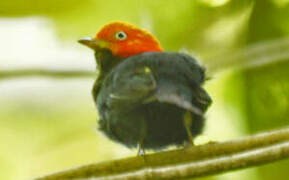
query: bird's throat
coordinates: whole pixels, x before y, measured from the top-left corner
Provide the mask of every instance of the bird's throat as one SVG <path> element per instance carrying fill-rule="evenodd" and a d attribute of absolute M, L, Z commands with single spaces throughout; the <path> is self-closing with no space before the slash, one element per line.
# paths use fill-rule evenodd
<path fill-rule="evenodd" d="M 111 51 L 106 49 L 103 49 L 103 50 L 95 52 L 95 56 L 97 67 L 98 73 L 99 71 L 99 76 L 102 76 L 104 78 L 115 66 L 121 62 L 124 58 L 118 57 L 113 55 Z"/>

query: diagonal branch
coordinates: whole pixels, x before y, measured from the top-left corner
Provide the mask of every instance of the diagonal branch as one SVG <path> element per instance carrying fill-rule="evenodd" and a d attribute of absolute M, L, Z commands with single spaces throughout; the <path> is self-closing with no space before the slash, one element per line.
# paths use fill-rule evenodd
<path fill-rule="evenodd" d="M 120 179 L 175 179 L 204 176 L 224 172 L 240 168 L 244 168 L 274 161 L 284 159 L 289 157 L 289 128 L 278 130 L 267 132 L 227 142 L 217 143 L 211 143 L 194 147 L 156 153 L 147 155 L 144 157 L 134 157 L 95 164 L 88 165 L 73 169 L 38 178 L 35 180 L 57 180 L 80 179 L 84 180 L 89 179 L 109 179 L 113 180 Z"/>
<path fill-rule="evenodd" d="M 241 49 L 235 51 L 231 51 L 210 57 L 204 58 L 207 61 L 206 66 L 210 75 L 216 74 L 227 69 L 234 69 L 250 68 L 265 65 L 272 63 L 284 61 L 289 61 L 289 37 L 283 37 L 278 39 L 262 42 L 250 45 Z"/>

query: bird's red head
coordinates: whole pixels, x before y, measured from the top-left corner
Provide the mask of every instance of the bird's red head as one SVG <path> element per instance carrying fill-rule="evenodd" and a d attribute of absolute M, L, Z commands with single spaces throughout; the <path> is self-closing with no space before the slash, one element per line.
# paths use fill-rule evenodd
<path fill-rule="evenodd" d="M 156 38 L 153 35 L 146 31 L 129 24 L 120 22 L 113 22 L 104 26 L 97 34 L 94 39 L 81 39 L 79 42 L 88 46 L 95 50 L 107 48 L 114 54 L 112 55 L 122 57 L 124 58 L 142 53 L 147 52 L 162 51 L 160 44 Z"/>

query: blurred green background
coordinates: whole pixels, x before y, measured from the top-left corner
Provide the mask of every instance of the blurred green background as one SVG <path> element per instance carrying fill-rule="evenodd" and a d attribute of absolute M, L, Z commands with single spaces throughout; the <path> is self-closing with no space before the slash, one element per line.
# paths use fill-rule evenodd
<path fill-rule="evenodd" d="M 219 64 L 226 59 L 229 63 L 238 65 L 241 61 L 273 61 L 273 63 L 245 68 L 228 70 L 213 76 L 206 84 L 206 88 L 214 99 L 214 103 L 208 112 L 205 132 L 195 140 L 198 144 L 210 141 L 223 141 L 265 130 L 287 126 L 289 111 L 289 0 L 121 0 L 81 0 L 16 0 L 12 1 L 0 0 L 0 70 L 30 68 L 60 69 L 69 70 L 95 70 L 93 52 L 77 43 L 78 39 L 85 36 L 93 36 L 101 26 L 111 21 L 125 21 L 147 29 L 154 33 L 167 51 L 186 50 L 199 57 L 207 64 Z M 135 155 L 137 150 L 129 150 L 122 146 L 110 141 L 96 130 L 97 115 L 90 91 L 94 80 L 89 78 L 57 79 L 39 77 L 10 79 L 0 77 L 0 179 L 11 180 L 24 180 L 81 165 Z M 259 167 L 242 170 L 201 179 L 247 179 L 258 180 L 287 179 L 289 175 L 289 161 L 287 160 Z M 273 41 L 271 51 L 262 50 L 266 43 Z M 241 52 L 239 58 L 234 58 L 234 52 Z M 249 52 L 253 50 L 259 50 L 257 54 Z"/>

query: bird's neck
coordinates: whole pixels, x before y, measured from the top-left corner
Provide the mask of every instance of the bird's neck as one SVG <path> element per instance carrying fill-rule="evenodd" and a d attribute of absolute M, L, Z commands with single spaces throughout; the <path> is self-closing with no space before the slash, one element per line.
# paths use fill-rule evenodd
<path fill-rule="evenodd" d="M 97 63 L 98 76 L 96 80 L 96 83 L 97 87 L 101 86 L 102 83 L 105 78 L 114 67 L 121 62 L 125 58 L 121 58 L 113 55 L 111 51 L 104 49 L 100 51 L 96 51 L 95 53 L 96 65 Z"/>
<path fill-rule="evenodd" d="M 103 78 L 118 64 L 125 58 L 123 58 L 115 56 L 110 52 L 112 51 L 107 50 L 103 49 L 105 50 L 95 52 L 95 57 L 97 65 L 97 69 L 99 73 L 99 77 L 100 76 Z"/>

